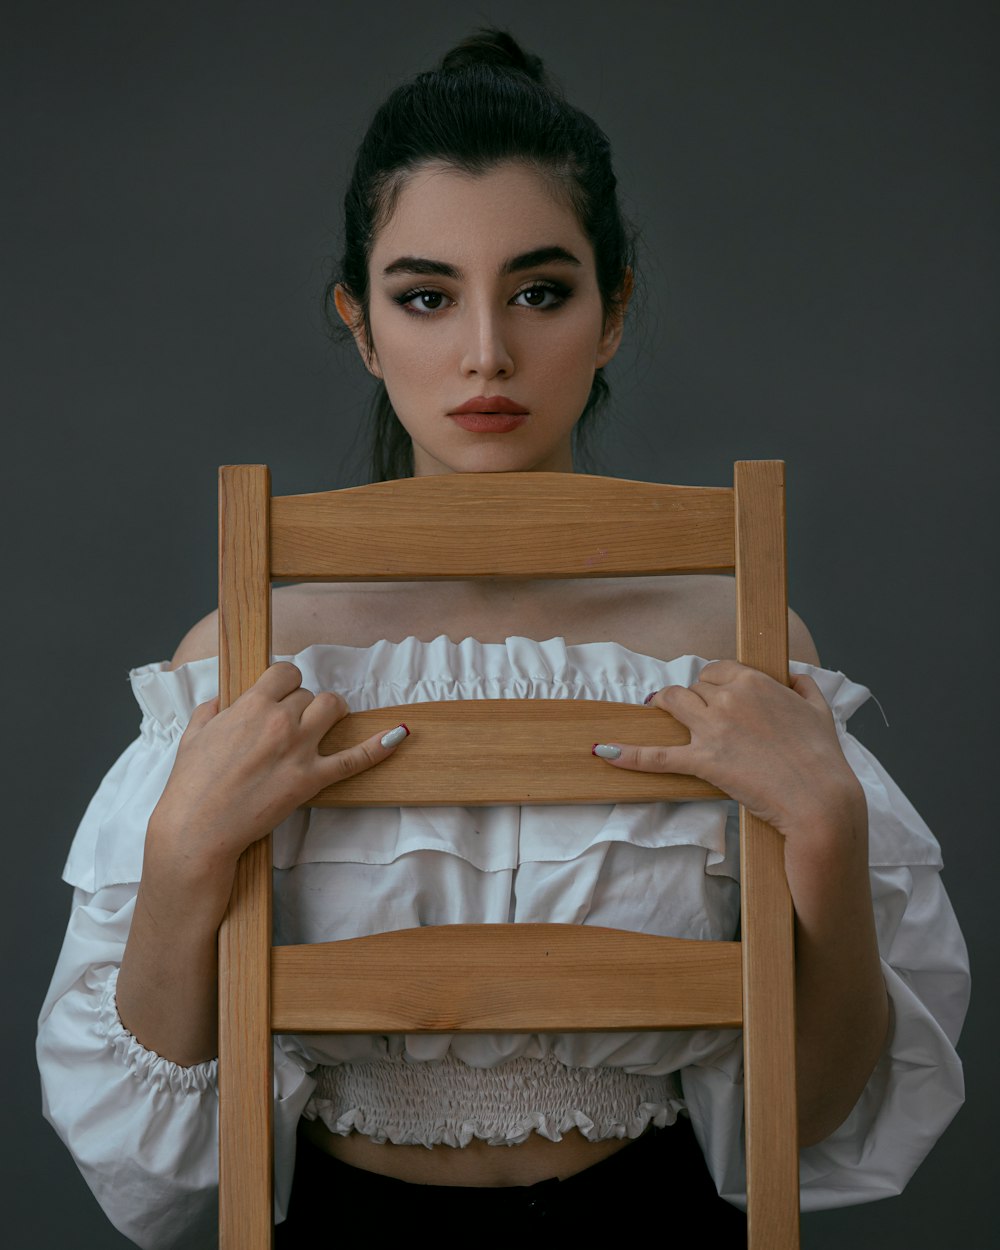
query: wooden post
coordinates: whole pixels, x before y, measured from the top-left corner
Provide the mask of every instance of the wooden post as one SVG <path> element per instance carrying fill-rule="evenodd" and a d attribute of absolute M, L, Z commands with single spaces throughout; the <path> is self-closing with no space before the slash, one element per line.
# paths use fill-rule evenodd
<path fill-rule="evenodd" d="M 794 974 L 794 916 L 784 869 L 784 842 L 780 833 L 740 807 L 742 936 L 744 960 L 744 1049 L 749 1246 L 766 1250 L 797 1250 L 799 1241 L 797 1106 L 786 1077 L 795 1071 Z M 783 461 L 737 462 L 735 469 L 736 519 L 737 658 L 787 685 L 788 681 L 787 591 Z M 774 1163 L 765 1171 L 759 1162 L 766 1154 Z"/>
<path fill-rule="evenodd" d="M 273 1239 L 272 1037 L 270 1027 L 269 968 L 272 935 L 271 902 L 272 841 L 269 834 L 246 850 L 239 863 L 231 901 L 219 935 L 220 1216 L 220 1250 L 271 1250 Z M 226 708 L 257 680 L 270 663 L 271 632 L 269 558 L 270 475 L 266 465 L 222 466 L 219 478 L 220 535 L 219 680 L 220 708 Z"/>

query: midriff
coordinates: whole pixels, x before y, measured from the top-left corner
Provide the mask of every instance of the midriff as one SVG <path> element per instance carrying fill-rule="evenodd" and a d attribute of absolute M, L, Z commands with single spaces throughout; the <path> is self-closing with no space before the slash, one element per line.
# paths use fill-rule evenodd
<path fill-rule="evenodd" d="M 590 1142 L 575 1129 L 566 1132 L 560 1141 L 552 1141 L 533 1133 L 523 1142 L 513 1146 L 492 1146 L 481 1140 L 473 1140 L 463 1148 L 441 1145 L 430 1147 L 376 1142 L 362 1134 L 352 1133 L 347 1136 L 331 1133 L 320 1120 L 302 1120 L 299 1128 L 315 1146 L 347 1165 L 411 1183 L 471 1187 L 500 1187 L 528 1185 L 554 1177 L 565 1179 L 603 1160 L 629 1144 L 629 1137 Z"/>

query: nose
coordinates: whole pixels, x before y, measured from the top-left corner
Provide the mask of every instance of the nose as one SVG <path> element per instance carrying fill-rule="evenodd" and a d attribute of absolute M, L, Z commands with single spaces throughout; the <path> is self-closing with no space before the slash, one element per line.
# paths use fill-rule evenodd
<path fill-rule="evenodd" d="M 514 362 L 503 324 L 503 314 L 492 307 L 469 308 L 462 353 L 461 368 L 464 377 L 478 376 L 485 380 L 500 377 L 509 378 L 514 372 Z"/>

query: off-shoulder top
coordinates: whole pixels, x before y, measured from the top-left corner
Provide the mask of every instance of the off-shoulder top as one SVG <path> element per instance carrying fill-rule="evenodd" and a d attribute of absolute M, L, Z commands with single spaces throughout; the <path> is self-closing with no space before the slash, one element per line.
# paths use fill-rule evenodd
<path fill-rule="evenodd" d="M 311 809 L 296 812 L 274 832 L 276 942 L 325 941 L 426 924 L 539 921 L 593 924 L 688 937 L 729 938 L 736 932 L 739 904 L 735 804 L 718 802 L 473 808 Z M 216 694 L 217 663 L 204 659 L 171 671 L 162 663 L 135 669 L 130 681 L 142 714 L 140 735 L 109 771 L 80 824 L 63 876 L 76 890 L 66 941 L 40 1019 L 38 1049 L 47 1115 L 67 1143 L 115 1225 L 148 1250 L 213 1244 L 217 1161 L 215 1062 L 183 1069 L 144 1049 L 118 1021 L 113 991 L 141 873 L 145 825 L 170 772 L 178 740 L 195 706 Z M 871 878 L 883 966 L 893 1008 L 890 1042 L 855 1109 L 835 1134 L 801 1153 L 803 1209 L 842 1205 L 898 1192 L 962 1102 L 961 1068 L 953 1047 L 966 1009 L 967 965 L 964 944 L 939 878 L 940 847 L 878 762 L 846 731 L 845 722 L 870 694 L 841 673 L 795 664 L 815 677 L 833 711 L 847 759 L 863 784 L 869 805 Z M 532 1130 L 557 1139 L 571 1126 L 593 1136 L 634 1135 L 650 1122 L 669 1124 L 679 1112 L 690 1116 L 721 1194 L 739 1204 L 743 1194 L 741 1051 L 737 1032 L 548 1035 L 280 1036 L 275 1038 L 276 1215 L 283 1216 L 290 1188 L 297 1120 L 320 1116 L 335 1133 L 362 1129 L 400 1141 L 391 1117 L 370 1124 L 341 1081 L 335 1104 L 329 1072 L 390 1071 L 394 1065 L 462 1065 L 502 1080 L 528 1062 L 555 1071 L 610 1068 L 636 1077 L 650 1093 L 612 1126 L 594 1124 L 571 1102 L 506 1125 L 491 1141 L 518 1141 Z M 690 656 L 664 662 L 609 643 L 576 645 L 511 637 L 501 645 L 443 638 L 359 647 L 311 646 L 293 657 L 309 690 L 337 689 L 355 711 L 424 700 L 560 697 L 639 703 L 655 688 L 692 682 L 707 661 Z M 428 1139 L 464 1145 L 476 1128 L 458 1123 Z"/>

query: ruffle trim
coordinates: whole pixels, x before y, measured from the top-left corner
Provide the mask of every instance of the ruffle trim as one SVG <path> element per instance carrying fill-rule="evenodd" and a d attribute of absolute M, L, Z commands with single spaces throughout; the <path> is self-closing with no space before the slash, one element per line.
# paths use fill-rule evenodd
<path fill-rule="evenodd" d="M 218 1060 L 214 1059 L 188 1067 L 181 1066 L 144 1047 L 122 1024 L 117 1008 L 116 991 L 119 968 L 115 967 L 109 977 L 99 1003 L 98 1015 L 100 1028 L 119 1061 L 138 1078 L 158 1090 L 172 1094 L 187 1094 L 200 1095 L 218 1088 Z"/>
<path fill-rule="evenodd" d="M 400 1057 L 366 1062 L 320 1067 L 312 1074 L 318 1085 L 304 1111 L 306 1119 L 319 1119 L 335 1134 L 361 1133 L 379 1143 L 463 1147 L 475 1139 L 494 1145 L 518 1145 L 534 1133 L 556 1142 L 574 1128 L 590 1141 L 638 1137 L 651 1123 L 660 1128 L 673 1123 L 684 1106 L 669 1076 L 648 1076 L 613 1067 L 569 1067 L 550 1055 L 539 1058 L 520 1057 L 492 1067 L 470 1065 L 449 1054 L 437 1062 L 411 1063 Z"/>
<path fill-rule="evenodd" d="M 691 654 L 664 661 L 609 642 L 567 645 L 562 637 L 541 641 L 512 636 L 503 643 L 482 643 L 470 637 L 457 644 L 443 634 L 427 643 L 410 636 L 397 644 L 382 640 L 367 648 L 318 643 L 292 655 L 274 657 L 293 661 L 303 673 L 303 686 L 311 691 L 338 690 L 353 711 L 417 702 L 478 698 L 576 698 L 641 703 L 649 692 L 669 684 L 690 685 L 709 661 Z M 214 656 L 169 669 L 166 662 L 148 664 L 129 672 L 132 689 L 145 718 L 145 732 L 175 737 L 184 730 L 194 707 L 218 693 L 218 660 Z M 841 725 L 870 697 L 870 690 L 840 673 L 793 661 L 791 671 L 810 674 L 816 680 Z"/>
<path fill-rule="evenodd" d="M 642 849 L 699 848 L 707 872 L 738 879 L 738 824 L 735 804 L 723 799 L 692 804 L 641 803 L 576 807 L 560 805 L 480 808 L 443 807 L 350 809 L 313 809 L 297 812 L 274 831 L 273 862 L 276 869 L 335 864 L 390 865 L 416 854 L 431 852 L 461 860 L 480 872 L 511 872 L 529 863 L 570 864 L 619 843 Z"/>
<path fill-rule="evenodd" d="M 440 1145 L 463 1148 L 473 1140 L 481 1140 L 492 1146 L 521 1144 L 533 1133 L 552 1141 L 561 1141 L 564 1134 L 576 1128 L 586 1140 L 595 1141 L 639 1137 L 651 1124 L 657 1127 L 671 1126 L 685 1106 L 680 1100 L 672 1100 L 666 1104 L 640 1104 L 635 1114 L 623 1122 L 596 1122 L 583 1111 L 573 1110 L 557 1115 L 534 1112 L 520 1118 L 503 1133 L 491 1135 L 474 1121 L 441 1121 L 431 1131 L 418 1135 L 403 1127 L 356 1108 L 338 1116 L 331 1102 L 313 1096 L 303 1114 L 306 1119 L 320 1119 L 331 1133 L 346 1136 L 353 1132 L 361 1133 L 376 1143 L 422 1145 L 429 1148 Z"/>
<path fill-rule="evenodd" d="M 319 863 L 388 864 L 411 852 L 438 851 L 457 856 L 481 871 L 511 870 L 522 861 L 571 862 L 589 849 L 619 841 L 653 849 L 690 845 L 704 849 L 706 872 L 737 879 L 736 841 L 726 823 L 730 803 L 636 804 L 599 808 L 505 809 L 521 823 L 509 837 L 481 836 L 484 809 L 434 808 L 300 810 L 275 830 L 274 861 L 278 870 Z M 649 691 L 670 684 L 691 685 L 708 661 L 690 655 L 663 662 L 613 643 L 566 644 L 560 637 L 541 642 L 518 637 L 488 645 L 469 638 L 457 644 L 441 635 L 428 643 L 411 637 L 399 643 L 379 642 L 368 648 L 324 644 L 308 647 L 290 658 L 301 668 L 304 686 L 312 691 L 338 689 L 355 711 L 414 701 L 499 697 L 559 697 L 641 703 Z M 104 887 L 140 880 L 145 827 L 170 773 L 176 745 L 196 706 L 217 694 L 217 659 L 208 657 L 170 670 L 164 661 L 136 668 L 129 677 L 142 714 L 141 734 L 110 770 L 83 817 L 64 869 L 64 880 L 92 893 Z M 841 725 L 870 695 L 867 689 L 832 671 L 794 663 L 792 669 L 813 675 Z"/>

